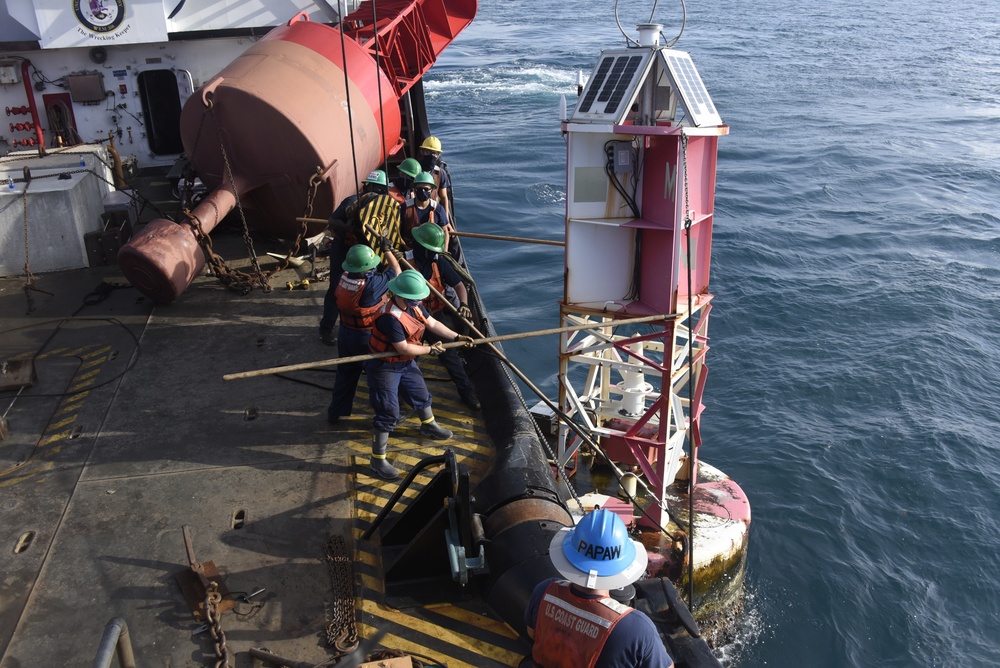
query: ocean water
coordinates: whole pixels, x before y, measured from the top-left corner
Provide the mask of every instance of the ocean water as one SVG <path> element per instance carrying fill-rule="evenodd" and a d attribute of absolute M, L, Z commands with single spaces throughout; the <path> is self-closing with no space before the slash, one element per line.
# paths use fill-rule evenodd
<path fill-rule="evenodd" d="M 728 666 L 1000 666 L 1000 420 L 1000 229 L 1000 4 L 964 0 L 895 2 L 689 0 L 686 27 L 677 47 L 690 52 L 731 134 L 720 141 L 712 286 L 714 295 L 702 457 L 730 474 L 747 491 L 753 508 L 745 611 L 735 641 L 719 650 Z M 560 238 L 564 211 L 564 145 L 558 123 L 560 95 L 575 99 L 577 71 L 589 72 L 601 49 L 623 45 L 610 0 L 582 2 L 483 2 L 475 23 L 455 41 L 426 80 L 428 104 L 454 178 L 459 221 L 465 230 L 530 237 Z M 562 263 L 560 248 L 466 240 L 465 245 L 498 331 L 513 332 L 556 325 Z M 507 344 L 507 352 L 545 391 L 554 394 L 556 340 L 534 339 Z M 659 3 L 654 16 L 672 37 L 682 21 L 680 3 Z M 648 19 L 654 3 L 619 8 L 625 30 Z"/>

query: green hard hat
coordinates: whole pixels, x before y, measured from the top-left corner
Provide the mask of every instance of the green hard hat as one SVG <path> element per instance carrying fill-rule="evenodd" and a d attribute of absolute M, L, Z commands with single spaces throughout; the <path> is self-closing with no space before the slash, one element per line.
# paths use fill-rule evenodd
<path fill-rule="evenodd" d="M 414 178 L 422 171 L 420 163 L 416 160 L 412 158 L 408 158 L 403 160 L 398 167 L 399 172 L 411 178 Z"/>
<path fill-rule="evenodd" d="M 445 234 L 443 229 L 435 223 L 431 222 L 427 222 L 412 230 L 412 236 L 421 246 L 437 253 L 444 253 Z"/>
<path fill-rule="evenodd" d="M 384 186 L 388 185 L 387 177 L 385 172 L 381 170 L 374 170 L 364 179 L 363 183 L 375 184 Z"/>
<path fill-rule="evenodd" d="M 394 294 L 404 299 L 421 300 L 425 298 L 431 293 L 426 280 L 420 273 L 414 270 L 406 270 L 390 281 L 387 288 Z"/>
<path fill-rule="evenodd" d="M 368 246 L 361 244 L 357 244 L 348 249 L 345 259 L 342 264 L 342 268 L 346 271 L 352 273 L 361 273 L 377 267 L 381 260 L 378 255 Z"/>
<path fill-rule="evenodd" d="M 437 187 L 433 176 L 428 172 L 422 172 L 416 176 L 413 183 L 414 187 L 421 185 L 430 185 L 433 189 Z"/>

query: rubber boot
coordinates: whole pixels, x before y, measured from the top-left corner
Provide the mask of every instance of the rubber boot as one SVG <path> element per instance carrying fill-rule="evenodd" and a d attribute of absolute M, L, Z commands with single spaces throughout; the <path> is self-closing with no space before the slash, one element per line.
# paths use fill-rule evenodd
<path fill-rule="evenodd" d="M 370 460 L 370 467 L 375 474 L 380 478 L 387 480 L 396 480 L 399 476 L 399 471 L 388 462 L 386 458 L 386 452 L 389 432 L 373 431 L 372 450 L 372 456 Z"/>
<path fill-rule="evenodd" d="M 436 440 L 447 440 L 453 437 L 453 433 L 449 430 L 437 424 L 432 413 L 432 409 L 428 407 L 417 412 L 421 420 L 420 435 Z"/>

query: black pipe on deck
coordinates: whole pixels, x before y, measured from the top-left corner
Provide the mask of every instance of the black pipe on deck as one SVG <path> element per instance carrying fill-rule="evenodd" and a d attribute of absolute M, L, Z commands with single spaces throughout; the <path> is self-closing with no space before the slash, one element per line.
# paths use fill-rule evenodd
<path fill-rule="evenodd" d="M 486 427 L 495 447 L 495 455 L 487 472 L 475 488 L 474 511 L 482 516 L 487 543 L 485 551 L 489 572 L 482 584 L 483 599 L 511 626 L 524 635 L 523 615 L 534 587 L 545 579 L 559 576 L 548 556 L 548 547 L 553 534 L 563 527 L 572 525 L 572 518 L 559 496 L 555 480 L 532 418 L 523 405 L 516 386 L 506 375 L 500 360 L 475 350 L 470 356 L 470 368 L 476 370 L 472 377 L 482 404 L 489 407 L 484 413 Z"/>

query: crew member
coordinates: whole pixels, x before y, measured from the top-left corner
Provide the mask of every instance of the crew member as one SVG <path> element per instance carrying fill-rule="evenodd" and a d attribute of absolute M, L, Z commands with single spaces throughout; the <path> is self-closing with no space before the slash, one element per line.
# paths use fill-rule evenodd
<path fill-rule="evenodd" d="M 446 285 L 453 289 L 459 300 L 459 315 L 466 320 L 471 320 L 472 313 L 468 306 L 468 292 L 461 278 L 449 262 L 440 260 L 439 254 L 444 252 L 445 235 L 442 229 L 431 221 L 413 229 L 412 234 L 415 243 L 413 254 L 414 268 L 420 272 L 433 290 L 423 302 L 424 306 L 433 317 L 440 321 L 453 326 L 451 315 L 442 301 L 434 292 L 444 295 Z M 465 369 L 464 360 L 456 349 L 448 349 L 438 356 L 457 388 L 462 402 L 473 411 L 480 411 L 480 405 L 473 385 Z M 439 339 L 435 334 L 431 333 L 426 337 L 428 342 L 433 343 Z"/>
<path fill-rule="evenodd" d="M 415 178 L 421 171 L 420 163 L 416 160 L 412 158 L 407 158 L 402 161 L 397 168 L 398 174 L 389 187 L 389 194 L 401 204 L 404 204 L 412 195 L 412 185 Z"/>
<path fill-rule="evenodd" d="M 394 242 L 399 240 L 399 228 L 401 220 L 401 211 L 398 203 L 388 195 L 388 182 L 384 170 L 374 170 L 363 180 L 362 195 L 353 194 L 343 199 L 331 216 L 328 223 L 332 239 L 329 253 L 331 272 L 336 267 L 341 267 L 350 247 L 357 243 L 366 243 L 373 248 L 378 247 L 379 240 L 368 228 L 370 223 L 378 220 L 379 228 L 376 232 L 387 237 Z M 319 329 L 322 343 L 332 346 L 337 342 L 334 332 L 338 316 L 335 292 L 337 282 L 331 274 L 330 285 L 324 298 L 324 307 Z"/>
<path fill-rule="evenodd" d="M 575 527 L 562 529 L 554 535 L 549 547 L 549 556 L 555 569 L 566 579 L 546 579 L 534 589 L 525 614 L 525 622 L 529 637 L 533 638 L 532 659 L 540 668 L 671 668 L 673 663 L 653 623 L 647 615 L 610 598 L 610 590 L 624 588 L 644 575 L 648 558 L 644 545 L 630 538 L 624 523 L 617 515 L 607 509 L 598 509 L 586 515 Z"/>
<path fill-rule="evenodd" d="M 349 249 L 342 265 L 344 271 L 335 285 L 334 292 L 340 319 L 338 353 L 340 358 L 368 354 L 372 326 L 376 317 L 389 298 L 387 293 L 389 282 L 400 273 L 401 269 L 394 255 L 383 248 L 383 256 L 388 266 L 383 272 L 376 271 L 381 259 L 368 245 L 356 244 Z M 355 393 L 363 368 L 363 362 L 351 362 L 338 365 L 331 402 L 328 408 L 328 423 L 335 424 L 343 417 L 351 415 Z"/>
<path fill-rule="evenodd" d="M 409 247 L 414 247 L 412 236 L 412 230 L 421 225 L 428 222 L 435 223 L 445 231 L 446 242 L 444 247 L 448 248 L 447 241 L 451 228 L 447 213 L 432 197 L 436 186 L 433 178 L 428 172 L 422 172 L 414 180 L 412 188 L 414 197 L 406 202 L 406 206 L 402 215 L 402 237 Z"/>
<path fill-rule="evenodd" d="M 423 171 L 431 173 L 434 178 L 437 190 L 433 198 L 443 206 L 446 215 L 450 215 L 451 211 L 450 199 L 451 189 L 451 178 L 445 162 L 440 159 L 442 151 L 442 145 L 438 137 L 428 136 L 420 146 L 420 163 Z"/>
<path fill-rule="evenodd" d="M 386 302 L 375 321 L 369 345 L 371 353 L 396 352 L 392 356 L 368 361 L 365 365 L 369 388 L 370 401 L 374 410 L 372 455 L 369 467 L 381 478 L 391 480 L 399 476 L 399 471 L 385 459 L 389 434 L 400 420 L 399 399 L 414 407 L 421 421 L 420 435 L 437 440 L 446 440 L 452 437 L 452 432 L 436 423 L 431 407 L 432 399 L 415 358 L 420 355 L 441 353 L 445 349 L 440 341 L 428 346 L 421 342 L 425 330 L 431 331 L 443 340 L 473 342 L 470 337 L 460 335 L 435 319 L 426 311 L 421 302 L 430 292 L 425 280 L 417 271 L 407 270 L 389 282 L 390 301 Z"/>

